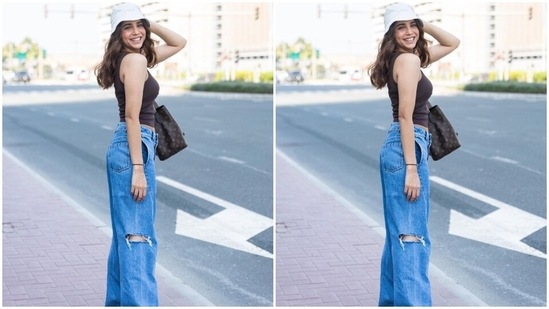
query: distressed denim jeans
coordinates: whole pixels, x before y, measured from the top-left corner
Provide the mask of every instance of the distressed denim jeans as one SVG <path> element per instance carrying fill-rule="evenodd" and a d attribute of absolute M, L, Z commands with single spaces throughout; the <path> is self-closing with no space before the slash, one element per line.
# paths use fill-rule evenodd
<path fill-rule="evenodd" d="M 398 122 L 393 122 L 390 127 L 385 141 L 380 152 L 380 170 L 383 193 L 383 203 L 385 222 L 386 236 L 381 263 L 380 289 L 379 306 L 432 306 L 431 289 L 428 274 L 429 260 L 431 245 L 428 229 L 430 185 L 428 166 L 429 147 L 431 140 L 430 133 L 419 127 L 414 127 L 417 167 L 420 180 L 420 195 L 415 201 L 411 202 L 407 199 L 404 192 L 405 176 L 406 171 L 400 133 L 400 126 Z M 416 241 L 403 240 L 403 236 L 414 236 Z"/>
<path fill-rule="evenodd" d="M 142 201 L 136 203 L 131 193 L 132 166 L 127 135 L 126 124 L 122 122 L 117 126 L 106 156 L 106 161 L 110 201 L 110 210 L 113 235 L 108 259 L 107 272 L 107 286 L 105 306 L 158 306 L 158 298 L 157 283 L 155 277 L 155 267 L 157 252 L 157 241 L 154 226 L 156 206 L 155 150 L 157 142 L 157 134 L 149 128 L 141 127 L 142 153 L 147 184 L 146 198 Z M 129 241 L 130 235 L 142 236 L 144 241 Z"/>

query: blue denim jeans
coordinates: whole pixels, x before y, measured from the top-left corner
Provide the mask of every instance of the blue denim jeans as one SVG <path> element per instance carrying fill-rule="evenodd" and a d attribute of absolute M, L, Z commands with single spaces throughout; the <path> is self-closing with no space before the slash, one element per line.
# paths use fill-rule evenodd
<path fill-rule="evenodd" d="M 157 142 L 157 134 L 149 128 L 141 127 L 142 153 L 147 184 L 146 198 L 142 201 L 136 202 L 131 193 L 132 166 L 127 135 L 126 124 L 122 122 L 117 126 L 106 156 L 107 171 L 110 199 L 110 209 L 113 234 L 112 241 L 108 258 L 107 277 L 106 306 L 158 306 L 158 300 L 157 283 L 155 277 L 155 267 L 157 252 L 157 241 L 154 226 L 156 206 L 155 150 Z M 138 242 L 128 240 L 131 235 L 142 236 L 145 241 Z"/>
<path fill-rule="evenodd" d="M 429 147 L 431 140 L 430 133 L 419 127 L 414 127 L 417 167 L 421 185 L 419 197 L 413 203 L 407 199 L 404 192 L 405 175 L 406 171 L 400 133 L 400 126 L 398 122 L 393 122 L 390 127 L 385 141 L 380 153 L 380 170 L 383 193 L 383 201 L 386 235 L 381 264 L 380 291 L 379 306 L 432 306 L 431 289 L 428 274 L 428 268 L 431 245 L 428 228 L 430 184 L 428 166 Z M 402 240 L 402 236 L 415 236 L 417 241 L 411 242 Z"/>

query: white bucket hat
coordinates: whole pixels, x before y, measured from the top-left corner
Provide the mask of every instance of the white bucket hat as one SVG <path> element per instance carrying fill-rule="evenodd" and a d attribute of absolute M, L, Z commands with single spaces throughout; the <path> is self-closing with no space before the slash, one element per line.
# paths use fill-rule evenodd
<path fill-rule="evenodd" d="M 114 6 L 113 7 L 111 15 L 111 34 L 115 32 L 116 28 L 120 23 L 124 21 L 128 21 L 144 19 L 146 20 L 145 16 L 142 13 L 140 9 L 136 4 L 125 2 L 126 3 L 121 3 Z"/>
<path fill-rule="evenodd" d="M 421 21 L 415 12 L 412 6 L 408 4 L 404 3 L 396 3 L 387 7 L 384 16 L 385 33 L 387 33 L 393 23 L 397 21 L 412 20 L 419 20 L 420 25 L 423 25 Z"/>

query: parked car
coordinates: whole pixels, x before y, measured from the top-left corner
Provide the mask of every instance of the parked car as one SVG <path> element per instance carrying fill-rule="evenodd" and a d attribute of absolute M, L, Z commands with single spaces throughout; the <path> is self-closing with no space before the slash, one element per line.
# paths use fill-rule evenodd
<path fill-rule="evenodd" d="M 90 73 L 87 68 L 81 67 L 70 67 L 65 73 L 65 80 L 72 81 L 81 81 L 88 80 L 90 76 Z"/>
<path fill-rule="evenodd" d="M 18 73 L 17 71 L 12 79 L 15 82 L 21 82 L 26 83 L 30 82 L 31 79 L 30 76 L 27 71 L 19 71 Z"/>
<path fill-rule="evenodd" d="M 3 70 L 2 73 L 3 80 L 3 84 L 5 84 L 11 81 L 13 81 L 15 74 L 13 71 L 7 70 Z"/>
<path fill-rule="evenodd" d="M 279 84 L 280 82 L 285 81 L 288 76 L 288 72 L 280 70 L 281 71 L 276 71 L 276 83 Z"/>
<path fill-rule="evenodd" d="M 304 78 L 301 72 L 299 71 L 292 71 L 288 73 L 288 75 L 285 80 L 288 82 L 293 82 L 302 83 L 304 80 Z"/>

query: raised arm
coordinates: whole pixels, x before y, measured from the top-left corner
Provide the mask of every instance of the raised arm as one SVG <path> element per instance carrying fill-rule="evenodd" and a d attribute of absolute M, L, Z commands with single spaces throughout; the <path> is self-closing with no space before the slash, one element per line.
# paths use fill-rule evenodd
<path fill-rule="evenodd" d="M 161 62 L 165 60 L 174 55 L 185 47 L 188 41 L 180 35 L 173 31 L 157 23 L 150 21 L 150 28 L 151 32 L 155 34 L 162 39 L 166 43 L 161 45 L 156 48 L 157 58 L 157 63 Z"/>
<path fill-rule="evenodd" d="M 424 31 L 433 37 L 439 44 L 434 45 L 429 47 L 430 59 L 430 63 L 436 62 L 456 49 L 460 45 L 460 40 L 456 37 L 450 33 L 444 30 L 439 27 L 427 22 L 423 21 L 424 25 Z"/>

